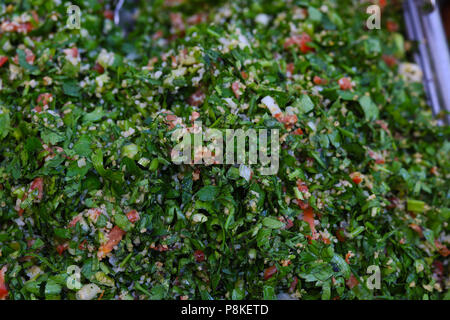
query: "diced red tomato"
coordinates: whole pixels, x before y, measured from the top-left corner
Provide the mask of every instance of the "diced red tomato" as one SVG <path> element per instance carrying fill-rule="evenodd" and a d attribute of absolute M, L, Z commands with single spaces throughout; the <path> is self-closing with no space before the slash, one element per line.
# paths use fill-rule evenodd
<path fill-rule="evenodd" d="M 27 48 L 23 51 L 25 51 L 25 56 L 26 60 L 29 64 L 33 64 L 35 60 L 35 57 L 34 53 L 29 49 Z M 19 60 L 18 55 L 16 55 L 13 60 L 15 64 L 19 64 Z"/>
<path fill-rule="evenodd" d="M 319 77 L 318 76 L 314 76 L 313 80 L 314 84 L 319 85 L 322 83 L 322 79 Z"/>
<path fill-rule="evenodd" d="M 278 271 L 275 265 L 274 265 L 270 267 L 266 269 L 265 268 L 264 275 L 264 280 L 267 280 L 273 276 Z"/>
<path fill-rule="evenodd" d="M 169 124 L 169 128 L 171 129 L 175 127 L 176 125 L 176 121 L 177 123 L 178 117 L 176 115 L 172 114 L 167 114 L 166 119 Z"/>
<path fill-rule="evenodd" d="M 126 233 L 125 231 L 116 226 L 115 225 L 111 231 L 110 231 L 108 236 L 108 240 L 105 244 L 101 245 L 97 253 L 97 258 L 98 256 L 99 260 L 103 259 L 106 255 L 107 254 L 112 251 L 115 246 L 119 244 L 123 237 Z"/>
<path fill-rule="evenodd" d="M 84 250 L 86 249 L 86 245 L 87 241 L 85 238 L 79 245 L 78 247 L 80 250 Z"/>
<path fill-rule="evenodd" d="M 287 77 L 290 78 L 292 77 L 294 73 L 295 67 L 294 63 L 289 63 L 286 65 Z"/>
<path fill-rule="evenodd" d="M 68 249 L 68 244 L 66 243 L 62 243 L 64 244 L 59 244 L 56 248 L 57 251 L 59 255 L 62 255 L 64 251 Z"/>
<path fill-rule="evenodd" d="M 443 257 L 447 257 L 450 253 L 450 251 L 447 247 L 437 240 L 435 240 L 435 245 L 438 250 L 439 254 L 443 256 Z"/>
<path fill-rule="evenodd" d="M 329 244 L 331 243 L 330 239 L 325 237 L 322 235 L 322 239 L 323 243 L 328 245 Z"/>
<path fill-rule="evenodd" d="M 294 226 L 293 221 L 290 219 L 286 219 L 285 229 L 289 229 Z"/>
<path fill-rule="evenodd" d="M 8 57 L 4 56 L 0 56 L 0 67 L 1 67 L 8 61 Z"/>
<path fill-rule="evenodd" d="M 43 196 L 43 179 L 42 177 L 38 177 L 33 180 L 30 186 L 30 192 L 37 189 L 38 191 L 38 199 L 41 200 Z"/>
<path fill-rule="evenodd" d="M 374 152 L 375 151 L 369 150 L 368 153 L 371 158 L 374 159 L 376 164 L 384 164 L 385 162 L 385 161 L 382 155 L 379 154 Z"/>
<path fill-rule="evenodd" d="M 378 0 L 378 5 L 382 8 L 380 9 L 384 9 L 384 6 L 385 8 L 387 4 L 387 0 Z"/>
<path fill-rule="evenodd" d="M 135 210 L 130 210 L 132 211 L 129 211 L 126 215 L 128 219 L 131 223 L 133 223 L 137 222 L 140 218 L 140 217 L 139 213 Z"/>
<path fill-rule="evenodd" d="M 159 244 L 155 246 L 154 242 L 150 247 L 150 249 L 161 252 L 168 251 L 169 249 L 169 247 L 165 244 Z"/>
<path fill-rule="evenodd" d="M 300 179 L 298 179 L 296 183 L 297 185 L 298 190 L 301 192 L 308 192 L 309 189 L 308 188 L 305 182 Z"/>
<path fill-rule="evenodd" d="M 198 13 L 189 17 L 186 21 L 189 25 L 195 25 L 206 21 L 207 19 L 207 15 L 204 13 Z"/>
<path fill-rule="evenodd" d="M 0 300 L 5 300 L 9 293 L 9 292 L 5 283 L 5 279 L 4 277 L 7 270 L 7 266 L 5 264 L 0 270 Z"/>
<path fill-rule="evenodd" d="M 16 30 L 17 32 L 26 34 L 33 30 L 34 28 L 30 21 L 25 23 L 20 23 L 16 28 Z"/>
<path fill-rule="evenodd" d="M 206 97 L 206 96 L 201 89 L 199 89 L 196 91 L 189 97 L 188 102 L 189 104 L 193 106 L 197 106 L 201 105 L 204 101 Z"/>
<path fill-rule="evenodd" d="M 33 19 L 36 23 L 37 25 L 39 22 L 39 17 L 38 13 L 34 10 L 32 11 L 31 12 Z"/>
<path fill-rule="evenodd" d="M 200 113 L 199 113 L 195 111 L 194 110 L 191 114 L 191 121 L 195 121 L 196 120 L 200 117 Z"/>
<path fill-rule="evenodd" d="M 389 32 L 394 32 L 398 31 L 399 27 L 398 25 L 395 21 L 389 20 L 388 19 L 386 26 Z"/>
<path fill-rule="evenodd" d="M 312 232 L 314 239 L 316 236 L 316 232 L 314 220 L 314 213 L 312 207 L 309 206 L 304 210 L 303 215 L 303 220 L 308 223 Z"/>
<path fill-rule="evenodd" d="M 422 228 L 419 225 L 412 223 L 408 225 L 410 226 L 409 227 L 417 233 L 418 233 L 420 237 L 424 237 L 423 236 Z"/>
<path fill-rule="evenodd" d="M 385 62 L 387 66 L 392 67 L 394 67 L 397 63 L 397 61 L 395 57 L 390 55 L 385 55 L 385 53 L 382 57 L 383 61 Z"/>
<path fill-rule="evenodd" d="M 303 135 L 304 133 L 302 129 L 301 128 L 297 128 L 293 133 L 295 135 Z"/>
<path fill-rule="evenodd" d="M 51 93 L 43 93 L 38 96 L 37 101 L 38 106 L 37 106 L 33 109 L 38 113 L 42 112 L 42 106 L 48 106 L 48 103 L 52 101 L 53 98 Z"/>
<path fill-rule="evenodd" d="M 244 80 L 248 79 L 248 75 L 245 71 L 241 71 L 241 75 Z"/>
<path fill-rule="evenodd" d="M 114 18 L 114 12 L 111 10 L 105 10 L 104 12 L 103 10 L 103 15 L 105 19 L 113 20 Z"/>
<path fill-rule="evenodd" d="M 98 299 L 96 300 L 101 300 L 103 297 L 105 290 L 102 290 Z"/>
<path fill-rule="evenodd" d="M 298 282 L 298 278 L 295 276 L 294 275 L 293 281 L 291 283 L 289 290 L 290 293 L 294 292 L 297 286 Z"/>
<path fill-rule="evenodd" d="M 234 82 L 233 81 L 231 88 L 232 86 L 232 90 L 236 98 L 239 99 L 240 95 L 240 86 L 238 81 Z"/>
<path fill-rule="evenodd" d="M 307 45 L 312 42 L 311 38 L 307 33 L 303 33 L 299 36 L 300 35 L 295 35 L 289 38 L 287 38 L 284 44 L 284 48 L 286 49 L 293 45 L 295 45 L 299 48 L 302 53 L 307 53 L 315 50 Z"/>
<path fill-rule="evenodd" d="M 65 49 L 64 52 L 66 55 L 67 56 L 69 56 L 73 58 L 77 58 L 79 54 L 78 51 L 79 50 L 75 47 L 67 49 Z"/>
<path fill-rule="evenodd" d="M 68 226 L 70 228 L 75 227 L 78 222 L 82 219 L 82 215 L 80 214 L 76 216 L 71 220 L 71 221 Z"/>
<path fill-rule="evenodd" d="M 281 113 L 277 113 L 274 117 L 280 122 L 284 124 L 287 129 L 292 127 L 297 123 L 298 119 L 297 115 L 294 114 L 290 115 L 284 115 Z"/>
<path fill-rule="evenodd" d="M 346 77 L 345 77 L 338 79 L 338 83 L 339 85 L 341 90 L 351 90 L 352 88 L 352 84 L 350 79 Z"/>
<path fill-rule="evenodd" d="M 297 204 L 302 210 L 304 210 L 309 207 L 309 204 L 299 199 L 294 199 L 293 202 Z"/>
<path fill-rule="evenodd" d="M 350 177 L 355 184 L 360 184 L 362 182 L 362 178 L 360 172 L 352 172 L 350 175 Z"/>
<path fill-rule="evenodd" d="M 199 263 L 204 261 L 205 259 L 205 255 L 203 251 L 201 250 L 196 250 L 194 253 L 194 259 Z"/>
<path fill-rule="evenodd" d="M 359 282 L 356 277 L 352 274 L 351 274 L 350 278 L 346 281 L 346 285 L 351 289 L 358 285 L 359 283 Z"/>
<path fill-rule="evenodd" d="M 341 242 L 345 242 L 346 240 L 345 236 L 344 229 L 341 228 L 336 231 L 336 235 L 337 239 Z"/>
<path fill-rule="evenodd" d="M 177 13 L 171 12 L 170 14 L 170 18 L 172 26 L 175 30 L 177 33 L 185 30 L 185 27 L 183 19 L 181 13 Z"/>
<path fill-rule="evenodd" d="M 90 208 L 87 213 L 90 220 L 92 220 L 94 223 L 97 222 L 98 219 L 102 213 L 102 210 L 98 208 Z"/>
<path fill-rule="evenodd" d="M 348 252 L 345 257 L 345 260 L 347 264 L 350 264 L 350 261 L 349 260 L 351 256 L 351 254 L 352 253 Z"/>
<path fill-rule="evenodd" d="M 43 106 L 47 105 L 52 101 L 53 97 L 51 93 L 43 93 L 39 95 L 37 99 L 37 103 Z"/>
<path fill-rule="evenodd" d="M 102 66 L 97 62 L 92 69 L 100 74 L 103 74 L 104 72 L 104 67 Z"/>

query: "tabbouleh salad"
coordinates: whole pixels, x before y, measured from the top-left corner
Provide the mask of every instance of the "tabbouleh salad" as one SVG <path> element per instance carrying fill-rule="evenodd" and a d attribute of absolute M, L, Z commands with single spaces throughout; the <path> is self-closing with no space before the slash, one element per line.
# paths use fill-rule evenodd
<path fill-rule="evenodd" d="M 0 299 L 449 299 L 448 251 L 450 126 L 438 126 L 427 104 L 421 80 L 421 71 L 410 62 L 415 45 L 404 38 L 401 1 L 375 1 L 383 9 L 381 30 L 365 28 L 367 1 L 334 0 L 136 1 L 129 9 L 136 21 L 126 28 L 114 24 L 113 2 L 88 0 L 71 1 L 81 9 L 80 29 L 67 28 L 69 0 L 5 0 L 0 5 Z M 260 175 L 258 165 L 244 167 L 252 173 L 243 175 L 239 165 L 176 165 L 171 161 L 172 133 L 177 127 L 191 128 L 194 120 L 201 120 L 204 126 L 217 129 L 260 128 L 280 130 L 280 163 L 277 175 Z M 380 289 L 367 286 L 371 265 L 381 271 Z"/>

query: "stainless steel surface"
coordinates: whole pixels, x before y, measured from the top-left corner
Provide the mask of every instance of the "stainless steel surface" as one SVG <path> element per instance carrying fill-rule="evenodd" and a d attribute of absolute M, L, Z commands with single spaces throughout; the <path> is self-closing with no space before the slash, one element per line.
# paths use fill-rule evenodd
<path fill-rule="evenodd" d="M 438 7 L 434 1 L 412 0 L 404 1 L 405 17 L 405 22 L 409 39 L 418 42 L 418 52 L 414 54 L 414 58 L 421 68 L 424 76 L 423 83 L 434 115 L 437 115 L 444 111 L 450 112 L 450 55 Z M 450 116 L 446 115 L 444 120 L 448 125 L 450 122 Z M 438 118 L 438 122 L 441 126 L 444 122 Z M 424 5 L 428 5 L 428 9 L 424 11 Z"/>
<path fill-rule="evenodd" d="M 119 0 L 119 1 L 114 11 L 114 22 L 117 26 L 119 24 L 120 20 L 120 11 L 124 3 L 124 0 Z"/>

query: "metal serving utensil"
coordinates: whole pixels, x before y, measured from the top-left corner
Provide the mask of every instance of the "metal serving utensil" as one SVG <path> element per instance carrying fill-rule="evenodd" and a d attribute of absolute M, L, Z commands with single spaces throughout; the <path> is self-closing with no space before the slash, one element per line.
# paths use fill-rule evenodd
<path fill-rule="evenodd" d="M 424 76 L 423 81 L 427 95 L 428 101 L 432 108 L 433 114 L 438 117 L 437 121 L 440 126 L 444 123 L 450 124 L 450 92 L 450 54 L 441 19 L 438 3 L 434 0 L 407 0 L 403 1 L 405 22 L 409 39 L 418 42 L 418 51 L 414 55 L 415 61 L 421 68 Z M 444 112 L 448 113 L 443 117 L 440 115 Z"/>
<path fill-rule="evenodd" d="M 114 13 L 114 23 L 117 25 L 119 25 L 120 21 L 120 10 L 121 10 L 124 3 L 124 0 L 119 0 L 118 3 L 115 8 Z"/>

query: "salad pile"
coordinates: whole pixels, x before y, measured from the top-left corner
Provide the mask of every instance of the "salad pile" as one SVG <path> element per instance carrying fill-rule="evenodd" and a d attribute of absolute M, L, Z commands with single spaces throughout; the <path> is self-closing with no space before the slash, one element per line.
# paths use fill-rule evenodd
<path fill-rule="evenodd" d="M 227 1 L 139 0 L 125 8 L 134 22 L 125 26 L 115 25 L 112 1 L 7 0 L 0 3 L 0 299 L 440 299 L 449 298 L 448 254 L 450 127 L 437 125 L 426 102 L 419 67 L 409 63 L 415 44 L 404 40 L 401 1 L 376 1 L 381 8 L 381 29 L 368 29 L 366 8 L 373 3 L 353 0 L 243 0 Z M 280 131 L 279 169 L 275 175 L 260 175 L 260 165 L 175 164 L 171 157 L 174 129 L 192 129 L 199 120 L 204 127 L 220 129 L 264 129 Z M 72 4 L 80 7 L 80 28 L 72 28 L 68 7 Z"/>

